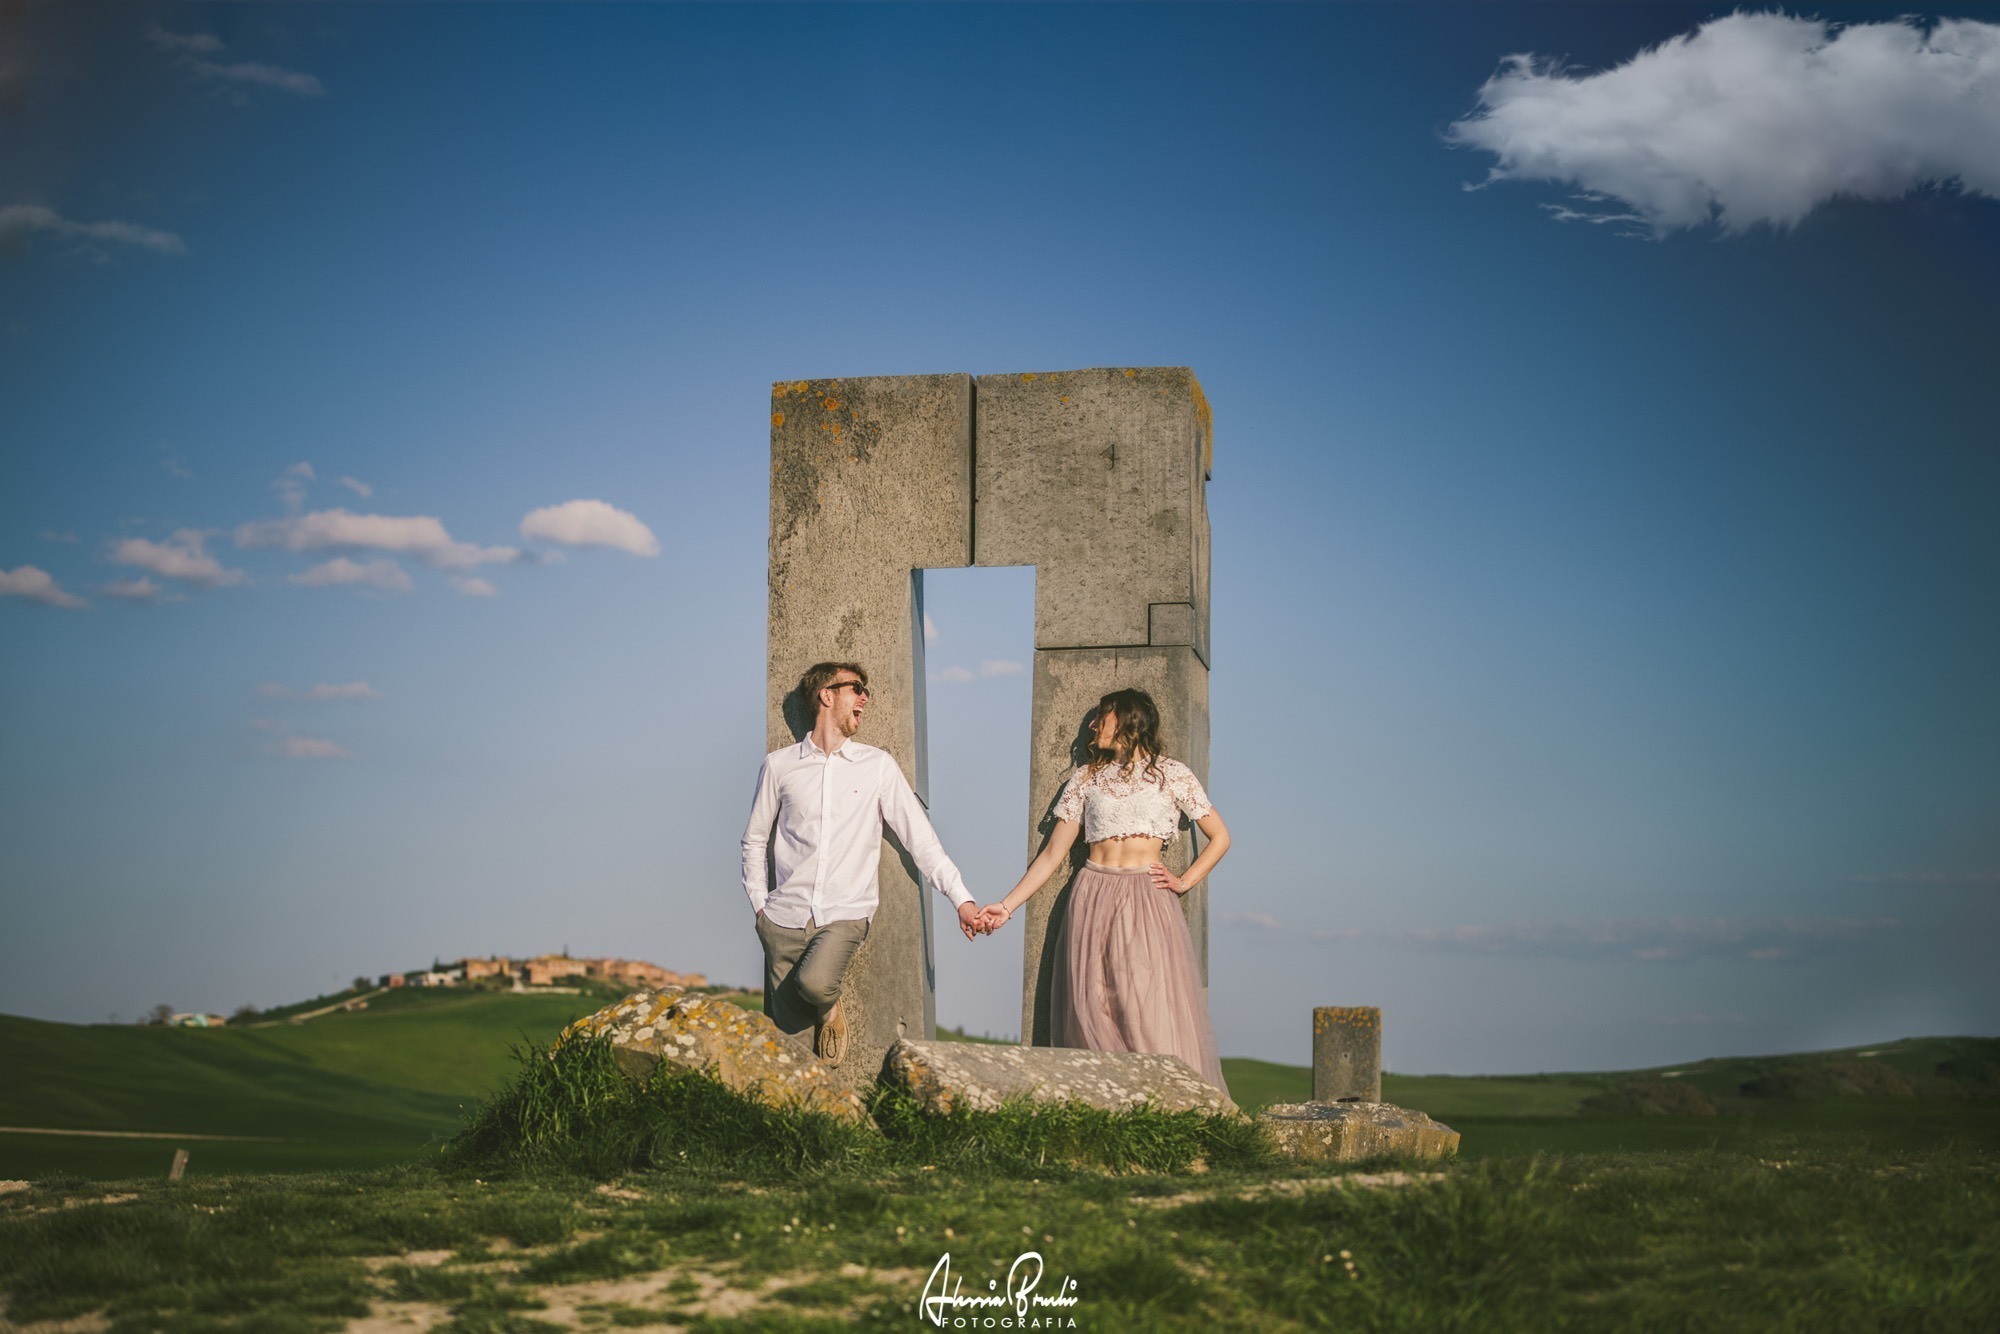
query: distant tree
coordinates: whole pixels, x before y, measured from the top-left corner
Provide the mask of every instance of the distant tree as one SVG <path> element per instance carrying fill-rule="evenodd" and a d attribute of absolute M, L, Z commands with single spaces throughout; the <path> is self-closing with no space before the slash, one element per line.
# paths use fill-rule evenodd
<path fill-rule="evenodd" d="M 240 1006 L 230 1015 L 229 1023 L 234 1024 L 245 1023 L 255 1019 L 261 1012 L 254 1006 L 246 1003 Z"/>
<path fill-rule="evenodd" d="M 148 1014 L 147 1023 L 155 1025 L 165 1025 L 175 1012 L 171 1006 L 163 1003 L 155 1005 Z"/>
<path fill-rule="evenodd" d="M 364 976 L 357 975 L 352 980 L 350 984 L 350 990 L 359 991 L 370 989 L 370 979 Z"/>

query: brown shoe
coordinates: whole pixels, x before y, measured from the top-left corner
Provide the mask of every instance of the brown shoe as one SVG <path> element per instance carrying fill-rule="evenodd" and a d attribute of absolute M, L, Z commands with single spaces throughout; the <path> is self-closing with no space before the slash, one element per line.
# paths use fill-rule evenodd
<path fill-rule="evenodd" d="M 833 1007 L 823 1016 L 817 1038 L 816 1050 L 820 1059 L 830 1065 L 839 1065 L 847 1054 L 849 1033 L 841 1002 L 837 1001 Z"/>

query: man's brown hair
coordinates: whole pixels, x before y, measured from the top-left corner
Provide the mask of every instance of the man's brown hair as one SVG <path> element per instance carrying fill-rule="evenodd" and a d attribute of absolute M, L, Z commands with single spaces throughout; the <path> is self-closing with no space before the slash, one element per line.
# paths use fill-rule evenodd
<path fill-rule="evenodd" d="M 819 662 L 808 668 L 802 676 L 797 687 L 798 696 L 808 719 L 817 719 L 819 706 L 818 694 L 842 671 L 848 671 L 859 677 L 865 687 L 869 679 L 864 668 L 852 662 Z"/>

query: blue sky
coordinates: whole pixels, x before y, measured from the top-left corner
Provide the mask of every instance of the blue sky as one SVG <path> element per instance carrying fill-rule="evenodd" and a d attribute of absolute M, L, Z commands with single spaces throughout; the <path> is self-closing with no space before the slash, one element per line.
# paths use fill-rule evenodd
<path fill-rule="evenodd" d="M 1837 31 L 1727 19 L 1727 6 L 1477 5 L 995 7 L 31 5 L 0 18 L 0 771 L 0 1011 L 76 1020 L 284 1000 L 469 951 L 623 953 L 748 981 L 760 965 L 732 867 L 761 744 L 768 384 L 806 376 L 1186 364 L 1215 409 L 1212 793 L 1238 840 L 1213 885 L 1212 1002 L 1223 1051 L 1303 1063 L 1312 1004 L 1381 1004 L 1391 1068 L 1461 1072 L 1618 1066 L 2000 1027 L 2000 699 L 1994 366 L 2000 359 L 2000 177 L 1992 4 L 1921 14 L 1843 6 Z M 932 709 L 934 818 L 978 894 L 997 898 L 1022 864 L 1026 676 L 980 665 L 1027 660 L 1031 574 L 975 570 L 931 577 L 932 661 Z M 940 1019 L 999 1034 L 1018 1025 L 1018 937 L 941 942 Z"/>

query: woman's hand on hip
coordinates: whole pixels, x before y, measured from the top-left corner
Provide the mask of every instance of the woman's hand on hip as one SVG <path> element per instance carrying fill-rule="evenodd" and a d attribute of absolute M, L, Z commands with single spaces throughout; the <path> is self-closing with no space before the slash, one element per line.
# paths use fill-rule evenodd
<path fill-rule="evenodd" d="M 1148 867 L 1154 887 L 1169 890 L 1177 894 L 1185 894 L 1189 886 L 1160 863 L 1155 863 Z"/>

